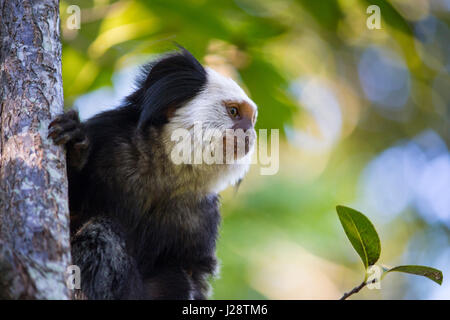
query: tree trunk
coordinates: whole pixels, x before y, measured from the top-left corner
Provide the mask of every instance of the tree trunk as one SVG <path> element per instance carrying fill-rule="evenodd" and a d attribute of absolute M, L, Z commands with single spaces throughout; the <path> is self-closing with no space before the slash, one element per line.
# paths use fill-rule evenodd
<path fill-rule="evenodd" d="M 61 44 L 59 38 L 59 0 L 0 0 L 0 120 L 1 124 L 0 153 L 0 299 L 70 299 L 70 292 L 65 283 L 65 271 L 70 262 L 69 219 L 66 169 L 64 150 L 52 144 L 47 137 L 47 126 L 54 116 L 63 112 L 63 96 L 61 72 Z"/>

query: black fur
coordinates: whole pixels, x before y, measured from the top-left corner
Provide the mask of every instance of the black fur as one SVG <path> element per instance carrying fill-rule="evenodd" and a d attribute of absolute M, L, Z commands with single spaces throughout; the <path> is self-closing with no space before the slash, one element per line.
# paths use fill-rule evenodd
<path fill-rule="evenodd" d="M 186 50 L 169 55 L 146 67 L 147 76 L 140 81 L 137 90 L 125 100 L 124 105 L 114 110 L 102 113 L 81 124 L 75 112 L 69 112 L 55 119 L 50 125 L 49 135 L 54 141 L 67 146 L 73 263 L 80 266 L 82 294 L 89 299 L 206 299 L 208 285 L 208 277 L 213 274 L 216 267 L 215 246 L 220 219 L 217 194 L 200 194 L 180 184 L 173 172 L 173 165 L 165 154 L 161 139 L 161 128 L 169 119 L 170 110 L 181 106 L 200 92 L 206 83 L 206 73 L 198 61 Z"/>
<path fill-rule="evenodd" d="M 140 80 L 139 89 L 127 98 L 130 103 L 141 107 L 141 110 L 138 127 L 142 128 L 150 126 L 160 126 L 167 123 L 167 114 L 168 108 L 176 108 L 199 93 L 203 88 L 206 83 L 206 72 L 200 63 L 186 50 L 182 49 L 181 54 L 178 53 L 165 57 L 159 61 L 150 64 L 144 67 L 144 75 L 149 75 Z"/>

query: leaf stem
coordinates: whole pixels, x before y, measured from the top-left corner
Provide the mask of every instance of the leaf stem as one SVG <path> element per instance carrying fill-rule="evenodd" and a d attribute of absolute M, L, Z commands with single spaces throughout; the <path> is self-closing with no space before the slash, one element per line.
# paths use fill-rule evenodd
<path fill-rule="evenodd" d="M 354 288 L 350 291 L 344 294 L 340 299 L 341 300 L 345 300 L 352 295 L 356 293 L 357 293 L 368 284 L 371 283 L 373 283 L 377 280 L 375 279 L 371 280 L 373 281 L 366 282 L 366 280 L 364 280 L 361 284 Z"/>

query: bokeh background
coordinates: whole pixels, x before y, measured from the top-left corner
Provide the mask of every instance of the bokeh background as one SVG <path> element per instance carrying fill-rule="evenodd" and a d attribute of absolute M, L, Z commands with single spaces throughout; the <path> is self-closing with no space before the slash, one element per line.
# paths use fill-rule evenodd
<path fill-rule="evenodd" d="M 348 205 L 365 213 L 375 224 L 382 242 L 381 263 L 387 266 L 402 264 L 422 264 L 436 267 L 444 271 L 444 283 L 440 286 L 424 278 L 400 274 L 389 274 L 383 281 L 381 290 L 362 290 L 355 299 L 450 299 L 450 293 L 450 183 L 450 28 L 450 0 L 394 0 L 390 1 L 332 0 L 225 0 L 71 1 L 65 0 L 60 2 L 63 48 L 63 77 L 66 108 L 77 107 L 84 119 L 98 112 L 118 105 L 123 97 L 131 92 L 138 66 L 158 54 L 175 49 L 173 41 L 183 45 L 204 63 L 235 79 L 259 106 L 258 128 L 280 129 L 279 173 L 271 176 L 261 176 L 258 165 L 253 166 L 237 193 L 231 188 L 222 194 L 223 221 L 218 249 L 221 266 L 220 277 L 213 282 L 214 299 L 336 299 L 363 280 L 363 266 L 345 235 L 335 212 L 336 204 Z M 366 25 L 368 5 L 377 4 L 381 10 L 381 29 L 369 30 Z M 81 28 L 75 31 L 67 27 L 69 5 L 77 5 L 81 10 Z"/>

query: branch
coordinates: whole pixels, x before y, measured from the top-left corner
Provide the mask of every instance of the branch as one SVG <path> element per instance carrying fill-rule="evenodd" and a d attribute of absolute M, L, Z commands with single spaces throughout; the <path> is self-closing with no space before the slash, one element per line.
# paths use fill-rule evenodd
<path fill-rule="evenodd" d="M 375 283 L 376 281 L 376 279 L 371 280 L 373 281 L 367 282 L 365 280 L 358 286 L 354 288 L 350 291 L 344 294 L 340 299 L 341 300 L 345 300 L 352 295 L 356 293 L 357 293 L 368 284 L 371 283 Z"/>

